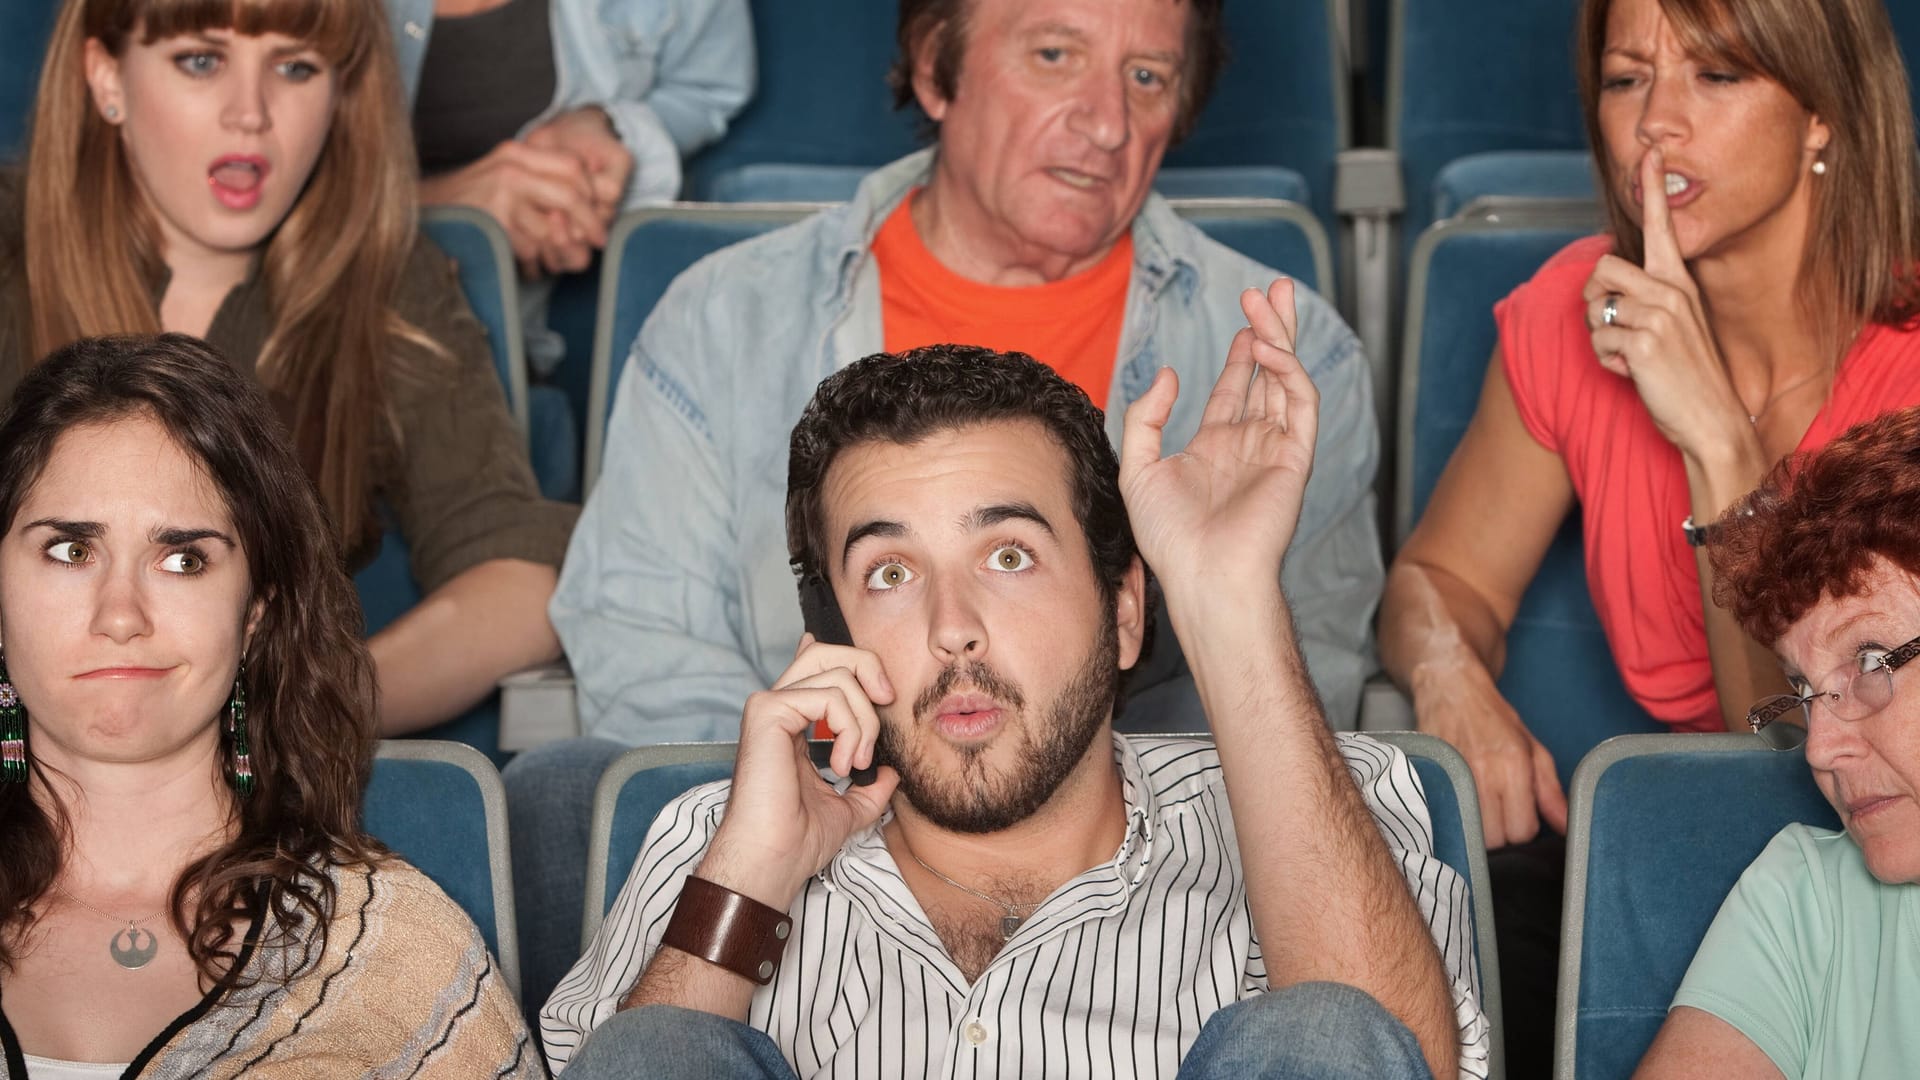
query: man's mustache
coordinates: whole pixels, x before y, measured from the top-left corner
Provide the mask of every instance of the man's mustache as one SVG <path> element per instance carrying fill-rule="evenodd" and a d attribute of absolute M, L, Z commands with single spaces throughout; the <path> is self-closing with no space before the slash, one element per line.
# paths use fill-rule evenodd
<path fill-rule="evenodd" d="M 984 662 L 972 661 L 962 664 L 954 664 L 943 668 L 938 677 L 916 697 L 913 714 L 918 721 L 927 722 L 942 700 L 959 690 L 974 690 L 992 697 L 1001 706 L 1017 714 L 1024 709 L 1024 696 L 1015 683 L 1000 676 Z"/>

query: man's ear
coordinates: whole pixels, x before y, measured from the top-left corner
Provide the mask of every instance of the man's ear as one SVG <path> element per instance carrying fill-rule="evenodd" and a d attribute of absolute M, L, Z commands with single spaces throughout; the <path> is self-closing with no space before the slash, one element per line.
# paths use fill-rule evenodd
<path fill-rule="evenodd" d="M 944 21 L 935 25 L 922 35 L 913 48 L 911 85 L 916 99 L 926 116 L 937 124 L 943 120 L 951 101 L 939 89 L 935 75 L 936 61 L 944 47 L 945 39 L 950 30 L 949 24 Z"/>
<path fill-rule="evenodd" d="M 110 124 L 118 124 L 126 115 L 119 60 L 111 54 L 99 38 L 87 38 L 83 50 L 83 66 L 94 106 Z"/>
<path fill-rule="evenodd" d="M 1114 597 L 1119 652 L 1118 665 L 1121 670 L 1130 670 L 1139 661 L 1147 628 L 1146 582 L 1144 564 L 1136 554 L 1125 572 Z"/>

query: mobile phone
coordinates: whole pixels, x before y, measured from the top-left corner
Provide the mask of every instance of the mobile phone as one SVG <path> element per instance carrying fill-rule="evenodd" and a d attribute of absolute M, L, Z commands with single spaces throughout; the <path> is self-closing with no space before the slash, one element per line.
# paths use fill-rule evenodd
<path fill-rule="evenodd" d="M 855 643 L 829 583 L 820 574 L 806 574 L 799 581 L 799 596 L 804 628 L 818 641 L 827 644 L 851 646 Z M 854 785 L 865 786 L 874 783 L 877 778 L 878 756 L 867 768 L 855 768 L 849 778 Z"/>

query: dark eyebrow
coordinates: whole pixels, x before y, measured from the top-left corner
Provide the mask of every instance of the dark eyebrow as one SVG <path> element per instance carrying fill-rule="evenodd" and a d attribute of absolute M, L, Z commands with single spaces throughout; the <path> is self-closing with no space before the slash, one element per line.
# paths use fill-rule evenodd
<path fill-rule="evenodd" d="M 231 550 L 237 548 L 236 542 L 226 534 L 213 528 L 187 528 L 166 526 L 154 529 L 149 535 L 149 542 L 162 546 L 179 546 L 207 539 L 218 540 Z M 43 527 L 76 539 L 96 540 L 107 534 L 106 526 L 99 522 L 41 518 L 25 524 L 22 530 Z"/>
<path fill-rule="evenodd" d="M 1033 523 L 1042 529 L 1051 537 L 1056 536 L 1055 531 L 1045 516 L 1029 503 L 1005 503 L 976 508 L 962 523 L 963 527 L 973 531 L 986 530 L 1008 521 L 1025 521 Z"/>
<path fill-rule="evenodd" d="M 850 530 L 843 545 L 842 560 L 842 568 L 845 569 L 852 549 L 856 544 L 870 537 L 899 537 L 907 535 L 909 530 L 901 522 L 882 520 L 873 520 L 860 525 Z"/>
<path fill-rule="evenodd" d="M 105 527 L 102 523 L 87 521 L 73 521 L 49 518 L 42 518 L 29 522 L 21 528 L 23 532 L 29 529 L 43 527 L 80 539 L 97 539 L 105 533 Z"/>
<path fill-rule="evenodd" d="M 195 528 L 163 527 L 150 533 L 150 539 L 154 544 L 162 546 L 180 546 L 207 539 L 219 540 L 230 550 L 237 548 L 235 541 L 225 533 L 209 528 Z"/>

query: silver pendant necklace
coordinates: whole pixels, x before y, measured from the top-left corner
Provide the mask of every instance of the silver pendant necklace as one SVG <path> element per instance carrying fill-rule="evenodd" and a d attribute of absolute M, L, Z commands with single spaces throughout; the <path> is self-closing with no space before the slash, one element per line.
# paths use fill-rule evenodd
<path fill-rule="evenodd" d="M 1000 922 L 1000 927 L 1003 943 L 1011 940 L 1025 920 L 1037 904 L 1016 905 L 962 884 L 949 877 L 927 863 L 902 838 L 902 843 L 910 857 L 923 868 L 950 887 L 1002 908 L 1003 915 Z"/>
<path fill-rule="evenodd" d="M 137 920 L 119 918 L 90 905 L 56 883 L 54 888 L 73 903 L 110 922 L 117 924 L 124 923 L 124 927 L 114 933 L 109 942 L 109 952 L 114 961 L 125 970 L 140 970 L 153 960 L 157 953 L 158 943 L 156 935 L 143 928 L 142 924 L 158 916 L 164 909 Z"/>

